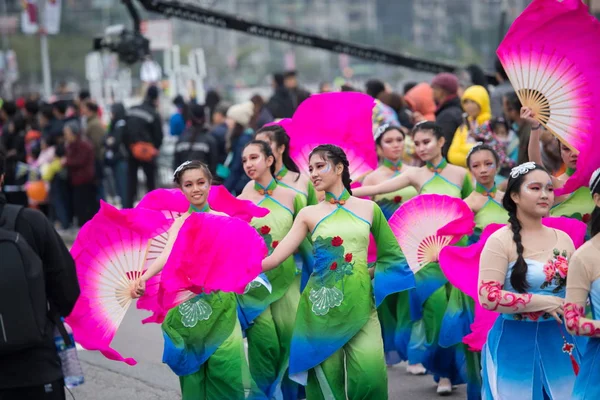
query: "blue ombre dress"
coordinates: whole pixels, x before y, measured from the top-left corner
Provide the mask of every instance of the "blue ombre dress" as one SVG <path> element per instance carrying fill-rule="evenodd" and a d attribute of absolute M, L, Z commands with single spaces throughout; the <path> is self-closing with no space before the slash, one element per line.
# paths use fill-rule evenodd
<path fill-rule="evenodd" d="M 559 324 L 548 314 L 542 311 L 511 314 L 501 314 L 488 334 L 487 341 L 482 350 L 482 377 L 483 381 L 482 398 L 486 400 L 541 400 L 545 399 L 558 400 L 569 400 L 575 383 L 575 375 L 570 356 L 562 350 L 565 342 L 574 343 L 574 339 L 566 330 L 563 324 Z M 546 250 L 536 253 L 525 251 L 524 256 L 528 265 L 527 280 L 530 286 L 529 294 L 555 296 L 565 298 L 566 278 L 560 278 L 558 265 L 565 266 L 566 260 L 574 251 L 573 241 L 563 232 L 555 230 L 558 240 Z M 510 260 L 517 259 L 511 230 L 503 227 L 489 239 L 497 237 L 496 243 L 502 243 L 502 249 L 493 248 L 493 253 L 500 253 Z M 510 276 L 515 261 L 511 261 L 508 265 L 503 290 L 516 293 L 510 282 Z M 480 260 L 481 265 L 493 265 L 490 259 L 485 250 Z M 576 349 L 572 355 L 579 361 L 579 354 Z"/>

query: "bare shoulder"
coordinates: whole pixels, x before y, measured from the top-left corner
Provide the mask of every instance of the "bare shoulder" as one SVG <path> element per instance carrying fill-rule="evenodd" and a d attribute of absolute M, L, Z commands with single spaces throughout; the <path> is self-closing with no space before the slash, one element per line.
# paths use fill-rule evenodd
<path fill-rule="evenodd" d="M 241 194 L 243 194 L 242 195 L 246 193 L 246 194 L 254 189 L 255 182 L 254 180 L 250 180 L 245 186 Z"/>
<path fill-rule="evenodd" d="M 364 186 L 370 186 L 378 184 L 382 179 L 383 177 L 382 168 L 380 167 L 370 173 L 364 178 L 363 183 Z"/>
<path fill-rule="evenodd" d="M 454 174 L 456 174 L 459 178 L 464 179 L 468 172 L 468 170 L 462 167 L 450 164 L 445 168 L 447 168 Z"/>
<path fill-rule="evenodd" d="M 355 197 L 351 197 L 348 201 L 346 205 L 349 209 L 360 217 L 368 221 L 372 221 L 375 207 L 379 207 L 376 203 L 370 200 Z"/>
<path fill-rule="evenodd" d="M 225 217 L 229 217 L 229 215 L 225 213 L 217 211 L 211 210 L 210 213 L 212 215 L 222 216 Z"/>

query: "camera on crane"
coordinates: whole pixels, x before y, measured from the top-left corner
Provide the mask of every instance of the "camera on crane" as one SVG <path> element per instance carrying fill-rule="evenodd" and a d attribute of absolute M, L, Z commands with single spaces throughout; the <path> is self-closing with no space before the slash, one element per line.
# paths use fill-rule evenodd
<path fill-rule="evenodd" d="M 95 38 L 94 41 L 94 51 L 107 50 L 118 54 L 120 61 L 130 65 L 140 61 L 143 61 L 146 56 L 150 54 L 150 42 L 140 32 L 133 32 L 125 29 L 123 25 L 117 25 L 106 28 L 104 36 Z"/>

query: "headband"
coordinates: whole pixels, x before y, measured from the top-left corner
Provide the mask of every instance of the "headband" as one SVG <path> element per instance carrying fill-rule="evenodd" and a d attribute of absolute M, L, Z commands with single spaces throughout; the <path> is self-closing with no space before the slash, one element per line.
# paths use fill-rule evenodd
<path fill-rule="evenodd" d="M 599 168 L 593 173 L 589 183 L 590 192 L 593 194 L 596 189 L 597 189 L 599 184 L 600 184 L 600 168 Z"/>
<path fill-rule="evenodd" d="M 467 154 L 467 158 L 469 158 L 471 155 L 476 149 L 477 148 L 481 147 L 484 143 L 482 142 L 478 142 L 472 147 L 471 148 Z"/>
<path fill-rule="evenodd" d="M 510 176 L 511 178 L 515 179 L 522 175 L 526 174 L 532 170 L 533 170 L 537 167 L 536 166 L 535 162 L 526 162 L 511 169 Z"/>
<path fill-rule="evenodd" d="M 188 161 L 190 160 L 184 162 L 174 171 L 173 175 L 174 179 L 180 171 L 186 166 L 190 164 L 191 164 L 192 161 Z"/>

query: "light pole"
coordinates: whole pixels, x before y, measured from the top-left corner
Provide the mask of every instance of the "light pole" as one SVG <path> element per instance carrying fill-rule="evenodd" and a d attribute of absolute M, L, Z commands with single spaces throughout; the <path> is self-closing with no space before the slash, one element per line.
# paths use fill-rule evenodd
<path fill-rule="evenodd" d="M 38 31 L 40 35 L 40 41 L 41 55 L 43 79 L 43 93 L 45 98 L 49 99 L 52 94 L 51 77 L 48 43 L 48 35 L 46 29 L 46 0 L 40 0 L 38 3 Z"/>

